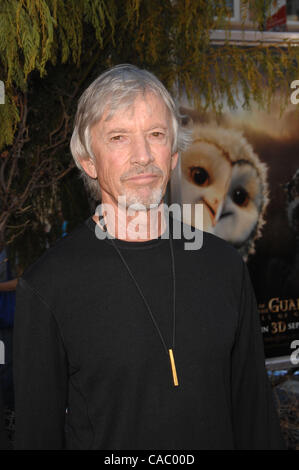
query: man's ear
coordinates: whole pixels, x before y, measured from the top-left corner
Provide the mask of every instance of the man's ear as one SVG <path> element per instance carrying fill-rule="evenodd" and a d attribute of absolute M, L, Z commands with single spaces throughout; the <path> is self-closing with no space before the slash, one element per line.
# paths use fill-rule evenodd
<path fill-rule="evenodd" d="M 79 160 L 82 167 L 89 177 L 96 179 L 97 177 L 97 172 L 95 164 L 91 158 L 91 157 L 88 158 Z"/>
<path fill-rule="evenodd" d="M 178 152 L 176 152 L 176 153 L 172 155 L 171 160 L 171 169 L 174 170 L 177 164 L 178 160 Z"/>

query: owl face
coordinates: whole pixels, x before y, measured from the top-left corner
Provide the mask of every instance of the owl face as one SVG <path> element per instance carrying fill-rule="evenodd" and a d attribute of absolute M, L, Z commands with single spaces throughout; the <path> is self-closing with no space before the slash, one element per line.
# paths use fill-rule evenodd
<path fill-rule="evenodd" d="M 233 163 L 232 175 L 229 187 L 218 222 L 213 232 L 218 236 L 233 244 L 237 248 L 242 247 L 255 231 L 263 203 L 263 186 L 256 168 L 249 162 L 244 160 L 240 160 Z"/>
<path fill-rule="evenodd" d="M 182 176 L 182 204 L 191 203 L 191 215 L 183 214 L 183 218 L 184 222 L 207 231 L 212 231 L 216 224 L 221 212 L 223 202 L 228 188 L 232 170 L 232 164 L 224 151 L 216 144 L 202 140 L 197 139 L 187 151 L 182 156 L 181 162 Z M 197 225 L 196 211 L 199 204 L 203 204 L 203 227 Z"/>

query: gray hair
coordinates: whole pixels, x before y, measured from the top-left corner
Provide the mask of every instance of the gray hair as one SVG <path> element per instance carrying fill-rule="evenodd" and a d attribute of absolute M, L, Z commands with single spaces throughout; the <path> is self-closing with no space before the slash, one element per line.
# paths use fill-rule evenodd
<path fill-rule="evenodd" d="M 116 110 L 132 105 L 138 94 L 144 94 L 147 92 L 152 92 L 162 99 L 170 113 L 171 118 L 173 135 L 172 148 L 172 154 L 185 150 L 191 142 L 191 138 L 190 131 L 180 126 L 180 116 L 173 99 L 162 83 L 150 72 L 129 64 L 121 64 L 107 70 L 91 83 L 79 99 L 70 146 L 71 152 L 77 166 L 81 171 L 81 176 L 85 184 L 91 195 L 95 200 L 99 200 L 101 196 L 100 187 L 97 179 L 91 178 L 84 170 L 79 160 L 91 158 L 95 162 L 95 157 L 92 150 L 90 130 L 100 120 L 109 105 L 109 112 L 108 119 L 112 117 Z"/>

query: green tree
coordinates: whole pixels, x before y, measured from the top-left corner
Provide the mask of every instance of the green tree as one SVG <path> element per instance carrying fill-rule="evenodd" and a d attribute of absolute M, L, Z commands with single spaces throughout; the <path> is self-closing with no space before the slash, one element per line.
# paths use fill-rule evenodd
<path fill-rule="evenodd" d="M 225 98 L 229 105 L 235 107 L 241 85 L 245 106 L 249 106 L 252 99 L 262 105 L 269 104 L 275 90 L 285 90 L 284 97 L 291 81 L 296 78 L 299 48 L 290 43 L 285 47 L 266 47 L 261 43 L 250 47 L 233 45 L 229 40 L 229 10 L 225 0 L 91 0 L 2 0 L 0 4 L 0 77 L 5 85 L 5 104 L 0 106 L 0 242 L 10 243 L 24 254 L 22 264 L 27 265 L 45 246 L 44 222 L 47 217 L 54 217 L 61 208 L 75 217 L 87 210 L 87 201 L 81 181 L 77 177 L 69 150 L 69 143 L 77 100 L 84 88 L 104 69 L 118 63 L 132 63 L 153 70 L 171 91 L 197 97 L 197 106 L 221 111 L 221 104 Z M 265 9 L 271 0 L 252 2 L 242 0 L 243 7 L 251 5 L 257 26 L 262 30 L 265 18 Z M 227 29 L 227 37 L 221 47 L 211 43 L 210 32 L 216 29 Z M 267 94 L 263 91 L 267 84 Z M 68 197 L 71 203 L 65 204 Z"/>

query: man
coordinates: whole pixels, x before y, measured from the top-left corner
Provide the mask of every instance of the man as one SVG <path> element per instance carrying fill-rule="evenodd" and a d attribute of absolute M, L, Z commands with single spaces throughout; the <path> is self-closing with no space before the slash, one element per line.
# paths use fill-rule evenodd
<path fill-rule="evenodd" d="M 224 241 L 204 232 L 202 248 L 185 251 L 185 238 L 173 237 L 175 227 L 186 228 L 184 224 L 167 215 L 163 199 L 170 176 L 177 163 L 178 153 L 189 140 L 180 128 L 174 102 L 164 87 L 151 73 L 129 65 L 121 65 L 108 70 L 94 81 L 80 98 L 71 143 L 72 153 L 89 189 L 97 200 L 101 194 L 102 204 L 96 214 L 49 250 L 25 272 L 18 285 L 15 333 L 16 449 L 195 449 L 284 448 L 264 364 L 263 347 L 256 305 L 247 269 L 237 251 Z"/>

